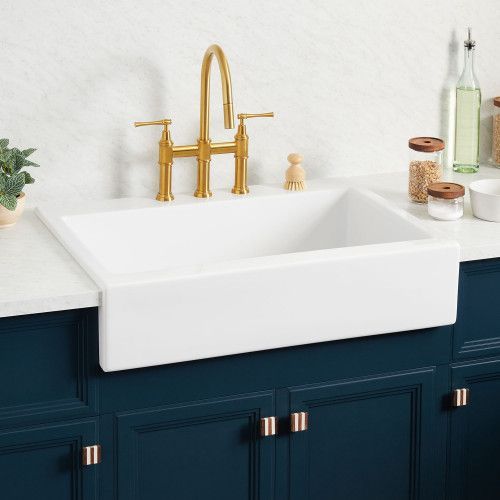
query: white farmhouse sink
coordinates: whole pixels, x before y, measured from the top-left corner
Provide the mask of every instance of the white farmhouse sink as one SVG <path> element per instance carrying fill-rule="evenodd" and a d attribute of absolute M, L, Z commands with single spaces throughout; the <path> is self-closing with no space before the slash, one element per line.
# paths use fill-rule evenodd
<path fill-rule="evenodd" d="M 430 237 L 411 216 L 394 208 L 377 195 L 345 186 L 334 187 L 295 193 L 271 187 L 254 187 L 251 195 L 243 197 L 218 192 L 211 200 L 199 200 L 189 196 L 179 196 L 171 205 L 143 199 L 121 199 L 69 208 L 40 207 L 38 211 L 41 217 L 103 290 L 100 311 L 100 364 L 106 372 L 301 344 L 445 325 L 455 322 L 459 256 L 457 243 Z"/>

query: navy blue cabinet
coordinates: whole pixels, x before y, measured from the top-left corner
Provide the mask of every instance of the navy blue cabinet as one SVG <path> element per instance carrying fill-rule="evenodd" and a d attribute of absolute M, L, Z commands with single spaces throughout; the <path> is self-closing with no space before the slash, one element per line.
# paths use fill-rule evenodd
<path fill-rule="evenodd" d="M 95 308 L 0 319 L 0 499 L 7 500 L 57 499 L 144 500 L 148 499 L 281 500 L 418 500 L 486 500 L 500 498 L 500 313 L 495 304 L 500 296 L 500 259 L 462 264 L 458 318 L 456 326 L 323 343 L 105 374 L 98 365 L 97 312 Z M 102 463 L 83 466 L 82 449 L 99 443 L 102 448 Z M 275 416 L 278 429 L 274 436 L 261 436 L 260 419 Z M 452 407 L 453 390 L 468 389 L 470 397 L 467 406 Z M 308 418 L 307 430 L 291 429 L 294 413 Z"/>
<path fill-rule="evenodd" d="M 93 309 L 84 309 L 0 319 L 0 414 L 0 427 L 95 415 L 98 410 L 96 378 L 98 367 L 97 342 L 97 311 Z"/>
<path fill-rule="evenodd" d="M 0 431 L 0 499 L 5 500 L 93 500 L 97 498 L 97 469 L 93 467 L 83 467 L 81 461 L 82 447 L 94 444 L 98 438 L 96 420 L 80 421 L 41 425 L 36 427 L 18 428 Z"/>
<path fill-rule="evenodd" d="M 451 414 L 450 475 L 449 500 L 497 500 L 500 496 L 500 361 L 498 358 L 459 364 L 452 367 L 452 383 L 454 389 L 466 388 L 470 391 L 468 405 L 454 409 Z"/>
<path fill-rule="evenodd" d="M 274 400 L 272 392 L 258 394 L 244 395 L 117 414 L 115 420 L 118 447 L 117 466 L 117 491 L 119 500 L 156 500 L 160 498 L 181 500 L 197 500 L 202 498 L 222 500 L 255 499 L 269 500 L 273 498 L 274 474 L 274 440 L 270 438 L 261 438 L 258 431 L 260 418 L 274 414 Z"/>
<path fill-rule="evenodd" d="M 466 263 L 461 264 L 459 286 L 458 315 L 454 331 L 454 359 L 464 359 L 500 355 L 500 309 L 498 305 L 500 294 L 500 258 Z"/>
<path fill-rule="evenodd" d="M 444 460 L 436 463 L 436 455 L 444 458 L 444 443 L 439 440 L 437 431 L 446 432 L 437 412 L 437 372 L 432 368 L 342 381 L 338 381 L 291 389 L 289 397 L 291 411 L 308 413 L 308 431 L 290 433 L 290 500 L 325 500 L 333 498 L 355 500 L 399 500 L 421 498 L 427 499 L 434 498 L 442 491 L 441 477 L 445 474 Z"/>

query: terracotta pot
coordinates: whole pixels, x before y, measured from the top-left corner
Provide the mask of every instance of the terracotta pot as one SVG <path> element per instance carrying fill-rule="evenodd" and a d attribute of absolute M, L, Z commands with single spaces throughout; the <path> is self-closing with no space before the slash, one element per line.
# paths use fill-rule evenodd
<path fill-rule="evenodd" d="M 17 206 L 15 210 L 11 211 L 0 205 L 0 229 L 13 226 L 18 220 L 21 216 L 24 210 L 25 202 L 26 197 L 24 192 L 22 192 L 17 199 Z"/>

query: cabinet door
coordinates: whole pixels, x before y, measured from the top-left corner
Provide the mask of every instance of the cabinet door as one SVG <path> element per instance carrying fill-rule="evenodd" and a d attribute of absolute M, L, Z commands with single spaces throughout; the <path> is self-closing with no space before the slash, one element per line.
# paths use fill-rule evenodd
<path fill-rule="evenodd" d="M 500 293 L 500 259 L 489 259 L 480 261 L 465 262 L 461 264 L 460 269 L 459 291 L 458 296 L 458 312 L 457 321 L 454 328 L 454 359 L 459 360 L 473 358 L 491 357 L 500 355 L 500 309 L 498 305 L 498 297 Z"/>
<path fill-rule="evenodd" d="M 290 393 L 291 412 L 308 412 L 308 427 L 306 431 L 290 433 L 290 498 L 294 500 L 360 500 L 379 500 L 431 499 L 436 498 L 443 485 L 435 474 L 445 477 L 445 439 L 434 440 L 434 433 L 442 420 L 446 433 L 446 420 L 439 416 L 440 403 L 436 393 L 436 371 L 431 368 L 408 372 L 335 382 L 292 389 Z M 439 471 L 439 460 L 443 461 Z"/>
<path fill-rule="evenodd" d="M 233 500 L 254 499 L 267 500 L 272 498 L 274 470 L 274 437 L 260 437 L 259 428 L 260 418 L 274 415 L 274 398 L 272 392 L 260 393 L 124 413 L 116 416 L 118 442 L 117 453 L 118 499 L 125 500 L 196 500 L 204 499 Z"/>
<path fill-rule="evenodd" d="M 62 424 L 4 431 L 0 432 L 0 499 L 5 500 L 92 500 L 96 498 L 96 466 L 83 467 L 81 460 L 82 447 L 96 444 L 97 431 L 95 421 L 82 421 Z"/>
<path fill-rule="evenodd" d="M 468 388 L 470 392 L 468 405 L 452 409 L 451 423 L 450 470 L 449 498 L 455 500 L 468 499 L 497 500 L 500 496 L 500 361 L 497 359 L 452 367 L 452 381 L 453 389 Z"/>
<path fill-rule="evenodd" d="M 39 423 L 58 422 L 69 418 L 78 419 L 93 416 L 98 412 L 96 372 L 98 368 L 97 339 L 97 308 L 84 309 L 0 318 L 0 411 L 0 427 L 6 428 L 33 425 Z"/>

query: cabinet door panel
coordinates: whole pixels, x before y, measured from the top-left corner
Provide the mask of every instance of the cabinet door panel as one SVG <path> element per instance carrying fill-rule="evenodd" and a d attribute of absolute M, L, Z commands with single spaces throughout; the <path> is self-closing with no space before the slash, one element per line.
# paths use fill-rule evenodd
<path fill-rule="evenodd" d="M 97 434 L 95 421 L 87 421 L 4 431 L 0 432 L 0 499 L 5 500 L 91 500 L 96 498 L 96 466 L 81 467 L 81 451 L 83 446 L 95 444 Z"/>
<path fill-rule="evenodd" d="M 213 498 L 219 500 L 272 499 L 274 467 L 274 437 L 259 438 L 259 418 L 273 415 L 274 403 L 273 393 L 269 392 L 200 402 L 185 405 L 133 412 L 117 415 L 118 453 L 117 461 L 118 475 L 118 497 L 122 500 L 155 500 L 159 498 L 177 500 L 197 500 L 203 498 Z"/>
<path fill-rule="evenodd" d="M 37 314 L 15 317 L 0 318 L 0 380 L 9 382 L 0 384 L 0 427 L 25 426 L 41 422 L 58 421 L 68 418 L 84 418 L 97 413 L 97 382 L 95 377 L 98 363 L 97 354 L 97 308 Z"/>
<path fill-rule="evenodd" d="M 464 499 L 498 500 L 500 493 L 500 359 L 452 367 L 452 378 L 453 388 L 470 388 L 470 399 L 468 405 L 453 409 L 451 421 L 450 474 L 450 499 L 459 500 Z"/>
<path fill-rule="evenodd" d="M 454 328 L 454 360 L 492 356 L 498 356 L 500 352 L 500 310 L 498 306 L 498 297 L 500 293 L 500 259 L 487 259 L 489 260 L 466 262 L 461 264 L 458 300 L 458 312 L 457 321 Z"/>
<path fill-rule="evenodd" d="M 432 481 L 433 463 L 430 451 L 435 447 L 441 447 L 444 454 L 444 442 L 433 442 L 431 432 L 436 423 L 433 417 L 438 411 L 439 404 L 435 395 L 434 369 L 424 369 L 406 373 L 329 383 L 316 386 L 293 389 L 290 394 L 291 411 L 304 411 L 309 413 L 309 429 L 303 432 L 291 433 L 290 438 L 291 473 L 291 498 L 295 500 L 357 499 L 376 500 L 398 500 L 422 498 L 434 498 L 434 490 L 439 486 Z"/>

